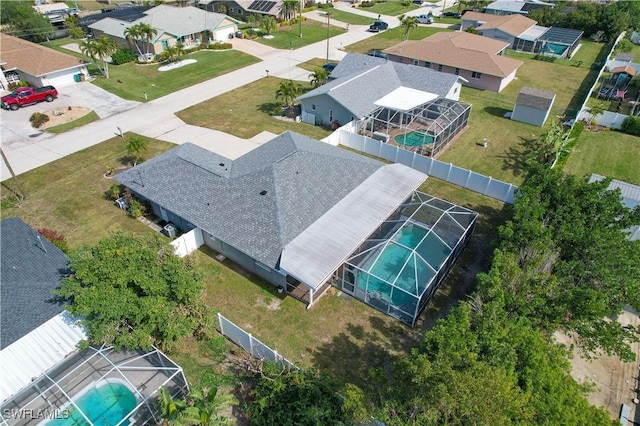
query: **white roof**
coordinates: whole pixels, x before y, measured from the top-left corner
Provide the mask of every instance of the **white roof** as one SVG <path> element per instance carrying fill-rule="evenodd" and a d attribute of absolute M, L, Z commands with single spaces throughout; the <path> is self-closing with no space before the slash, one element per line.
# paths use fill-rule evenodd
<path fill-rule="evenodd" d="M 401 86 L 374 102 L 375 105 L 385 107 L 399 111 L 407 111 L 429 102 L 438 98 L 438 95 L 431 93 Z"/>
<path fill-rule="evenodd" d="M 125 38 L 124 33 L 126 29 L 135 24 L 112 18 L 107 17 L 89 25 L 88 28 L 97 30 L 101 31 L 105 34 L 123 39 Z"/>
<path fill-rule="evenodd" d="M 517 37 L 520 39 L 531 41 L 535 41 L 543 35 L 550 27 L 545 27 L 537 25 L 534 25 L 524 32 Z"/>
<path fill-rule="evenodd" d="M 62 2 L 55 3 L 43 4 L 32 6 L 35 10 L 42 14 L 46 14 L 49 13 L 69 10 L 71 9 L 68 5 Z"/>
<path fill-rule="evenodd" d="M 395 211 L 397 207 L 408 199 L 412 194 L 427 178 L 425 174 L 396 162 L 380 168 L 285 247 L 282 253 L 280 267 L 309 287 L 317 288 L 329 279 L 331 275 L 370 234 Z"/>
<path fill-rule="evenodd" d="M 612 179 L 607 189 L 610 190 L 620 189 L 621 193 L 621 201 L 623 205 L 630 209 L 634 209 L 635 207 L 640 206 L 640 186 L 635 185 L 622 181 Z M 628 229 L 629 233 L 628 239 L 632 241 L 640 240 L 640 226 L 635 225 Z M 591 183 L 597 181 L 601 181 L 605 179 L 605 176 L 593 173 L 590 177 L 588 182 Z"/>
<path fill-rule="evenodd" d="M 78 342 L 88 339 L 83 329 L 79 324 L 79 320 L 71 318 L 67 311 L 63 311 L 26 335 L 0 351 L 0 397 L 0 401 L 4 401 L 31 383 L 33 379 L 38 377 L 55 366 L 71 353 L 76 351 Z"/>

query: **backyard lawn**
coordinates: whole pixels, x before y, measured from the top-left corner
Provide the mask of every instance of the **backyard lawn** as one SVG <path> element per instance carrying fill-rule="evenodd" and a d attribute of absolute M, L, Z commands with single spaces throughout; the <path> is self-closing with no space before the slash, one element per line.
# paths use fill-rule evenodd
<path fill-rule="evenodd" d="M 376 2 L 372 7 L 364 7 L 360 6 L 361 10 L 369 12 L 376 14 L 385 15 L 395 16 L 400 15 L 419 8 L 419 6 L 411 3 L 407 6 L 403 5 L 403 2 L 399 1 L 389 0 L 384 0 L 386 1 Z"/>
<path fill-rule="evenodd" d="M 334 373 L 341 379 L 359 383 L 373 367 L 388 366 L 395 356 L 408 351 L 417 344 L 421 336 L 421 329 L 411 329 L 356 300 L 339 296 L 333 289 L 308 311 L 303 303 L 277 293 L 274 287 L 225 261 L 223 265 L 213 258 L 210 249 L 196 251 L 193 257 L 204 273 L 206 287 L 205 298 L 212 311 L 218 311 L 291 360 L 306 366 L 315 366 Z M 19 176 L 19 182 L 26 196 L 21 205 L 12 207 L 11 194 L 3 183 L 0 193 L 2 200 L 1 218 L 18 216 L 35 228 L 50 227 L 65 236 L 72 249 L 87 244 L 92 245 L 112 231 L 153 232 L 140 221 L 130 218 L 103 194 L 114 180 L 103 178 L 106 166 L 126 164 L 125 139 L 114 138 Z M 443 287 L 423 316 L 423 327 L 432 324 L 437 316 L 446 314 L 446 308 L 460 299 L 473 283 L 472 277 L 478 269 L 486 270 L 491 250 L 489 244 L 496 236 L 496 228 L 506 217 L 501 204 L 493 200 L 429 178 L 421 189 L 474 209 L 481 214 L 475 236 Z M 185 338 L 170 355 L 183 364 L 190 380 L 197 383 L 207 371 L 216 366 L 211 357 L 211 342 L 199 342 Z M 143 157 L 148 159 L 170 148 L 172 144 L 150 140 L 148 153 Z"/>
<path fill-rule="evenodd" d="M 640 138 L 612 130 L 593 133 L 585 129 L 571 153 L 565 166 L 565 171 L 580 176 L 589 176 L 592 172 L 640 186 L 640 167 L 638 167 L 638 158 L 640 158 Z"/>
<path fill-rule="evenodd" d="M 160 64 L 139 65 L 132 63 L 120 65 L 109 65 L 109 80 L 99 75 L 96 65 L 90 66 L 90 72 L 97 77 L 92 83 L 106 90 L 125 99 L 145 102 L 144 92 L 147 92 L 147 100 L 151 101 L 179 90 L 219 76 L 244 67 L 260 61 L 258 58 L 235 50 L 221 51 L 208 50 L 193 53 L 182 56 L 186 59 L 194 59 L 198 62 L 186 66 L 163 72 L 158 71 Z M 67 38 L 43 44 L 59 51 L 87 60 L 89 59 L 82 54 L 65 49 L 61 46 L 79 41 Z"/>
<path fill-rule="evenodd" d="M 330 131 L 306 123 L 285 121 L 274 118 L 273 116 L 282 116 L 283 106 L 282 99 L 276 99 L 275 94 L 279 84 L 285 80 L 273 77 L 263 78 L 244 86 L 178 112 L 177 116 L 189 124 L 219 130 L 243 138 L 250 138 L 263 131 L 267 131 L 277 134 L 290 130 L 298 132 L 317 139 L 321 139 L 329 135 Z M 310 84 L 301 83 L 305 88 L 310 89 Z"/>
<path fill-rule="evenodd" d="M 309 19 L 306 19 L 303 24 L 302 29 L 303 38 L 298 37 L 300 33 L 298 24 L 287 27 L 280 27 L 280 30 L 273 33 L 273 38 L 269 39 L 258 37 L 256 41 L 274 48 L 283 49 L 296 49 L 322 40 L 326 40 L 327 36 L 327 24 Z M 344 32 L 345 30 L 339 27 L 334 26 L 330 26 L 329 31 L 329 37 L 335 36 Z"/>

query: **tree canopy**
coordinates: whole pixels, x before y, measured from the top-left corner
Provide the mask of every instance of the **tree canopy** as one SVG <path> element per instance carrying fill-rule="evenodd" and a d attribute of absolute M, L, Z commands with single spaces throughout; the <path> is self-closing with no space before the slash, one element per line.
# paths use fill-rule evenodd
<path fill-rule="evenodd" d="M 26 0 L 19 0 L 17 1 L 6 1 L 2 2 L 0 17 L 0 23 L 3 27 L 3 32 L 21 38 L 37 43 L 47 41 L 49 36 L 53 34 L 54 30 L 53 26 L 48 18 L 36 11 L 33 7 L 33 2 Z"/>
<path fill-rule="evenodd" d="M 72 275 L 64 279 L 55 294 L 69 300 L 69 313 L 82 317 L 92 343 L 104 343 L 121 348 L 147 348 L 154 345 L 166 348 L 179 338 L 191 334 L 205 334 L 209 328 L 210 317 L 201 300 L 203 286 L 201 274 L 189 260 L 176 257 L 172 246 L 164 242 L 159 235 L 150 233 L 137 235 L 117 232 L 101 240 L 94 247 L 84 247 L 70 254 Z"/>

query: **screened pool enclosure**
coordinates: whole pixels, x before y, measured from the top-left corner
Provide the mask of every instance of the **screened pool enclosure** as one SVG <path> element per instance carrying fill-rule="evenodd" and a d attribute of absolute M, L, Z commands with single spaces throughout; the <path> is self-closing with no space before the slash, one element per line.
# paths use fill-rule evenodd
<path fill-rule="evenodd" d="M 467 126 L 472 105 L 444 98 L 436 99 L 405 111 L 383 106 L 378 107 L 373 112 L 356 123 L 356 130 L 358 134 L 396 144 L 404 149 L 417 152 L 429 156 L 435 156 Z"/>
<path fill-rule="evenodd" d="M 340 289 L 375 308 L 413 327 L 419 315 L 444 280 L 451 267 L 471 237 L 477 216 L 475 212 L 420 192 L 415 192 L 412 198 L 398 208 L 358 249 L 336 273 L 336 283 Z"/>
<path fill-rule="evenodd" d="M 109 347 L 95 348 L 91 347 L 69 357 L 61 363 L 41 376 L 33 379 L 30 385 L 2 403 L 0 414 L 0 425 L 46 425 L 50 426 L 75 425 L 80 426 L 107 425 L 111 426 L 156 424 L 160 423 L 159 407 L 156 401 L 159 396 L 160 388 L 165 388 L 174 397 L 184 397 L 189 391 L 182 369 L 159 350 L 122 352 Z"/>

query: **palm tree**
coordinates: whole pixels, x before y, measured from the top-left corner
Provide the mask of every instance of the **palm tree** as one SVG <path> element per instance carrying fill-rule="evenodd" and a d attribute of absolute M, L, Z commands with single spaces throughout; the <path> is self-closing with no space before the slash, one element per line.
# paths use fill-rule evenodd
<path fill-rule="evenodd" d="M 297 96 L 302 93 L 302 87 L 300 84 L 296 83 L 291 80 L 287 80 L 280 83 L 276 92 L 276 99 L 282 98 L 288 107 L 289 111 L 289 116 L 293 116 L 293 111 L 294 101 Z"/>
<path fill-rule="evenodd" d="M 589 125 L 592 126 L 596 124 L 597 124 L 596 118 L 600 115 L 606 110 L 605 105 L 603 102 L 596 102 L 587 108 L 591 116 L 589 120 Z"/>
<path fill-rule="evenodd" d="M 133 166 L 135 167 L 141 155 L 147 152 L 148 146 L 148 141 L 140 136 L 132 136 L 128 138 L 126 149 L 128 155 L 134 156 L 134 162 Z"/>
<path fill-rule="evenodd" d="M 400 15 L 399 19 L 401 24 L 404 28 L 404 36 L 405 40 L 407 40 L 409 35 L 410 30 L 418 25 L 417 18 L 413 16 Z"/>
<path fill-rule="evenodd" d="M 141 37 L 145 40 L 146 46 L 145 58 L 149 61 L 149 57 L 151 42 L 157 33 L 157 30 L 149 24 L 144 23 L 140 23 L 136 25 L 138 27 L 137 31 L 138 31 L 140 37 Z"/>
<path fill-rule="evenodd" d="M 161 424 L 169 426 L 190 426 L 194 425 L 205 426 L 225 426 L 233 424 L 233 421 L 223 416 L 221 412 L 231 405 L 235 405 L 239 403 L 234 397 L 228 394 L 219 394 L 217 388 L 195 388 L 191 390 L 191 394 L 183 400 L 172 397 L 166 388 L 161 388 L 160 393 L 159 402 L 162 420 Z"/>
<path fill-rule="evenodd" d="M 109 78 L 108 59 L 113 52 L 118 48 L 114 40 L 106 36 L 102 36 L 97 39 L 88 39 L 82 42 L 80 46 L 80 49 L 82 53 L 88 56 L 95 62 L 99 69 L 107 79 Z M 102 61 L 105 68 L 100 68 L 98 61 Z"/>
<path fill-rule="evenodd" d="M 141 35 L 139 29 L 138 25 L 133 25 L 125 29 L 124 34 L 126 40 L 131 44 L 133 44 L 138 52 L 138 56 L 141 57 L 143 56 L 142 50 L 137 42 L 140 38 Z"/>
<path fill-rule="evenodd" d="M 298 0 L 284 0 L 277 14 L 284 20 L 289 21 L 296 17 L 296 13 L 299 7 L 299 3 Z"/>
<path fill-rule="evenodd" d="M 328 74 L 327 70 L 321 67 L 315 69 L 313 73 L 308 77 L 310 78 L 312 87 L 316 88 L 324 84 L 328 81 Z"/>

